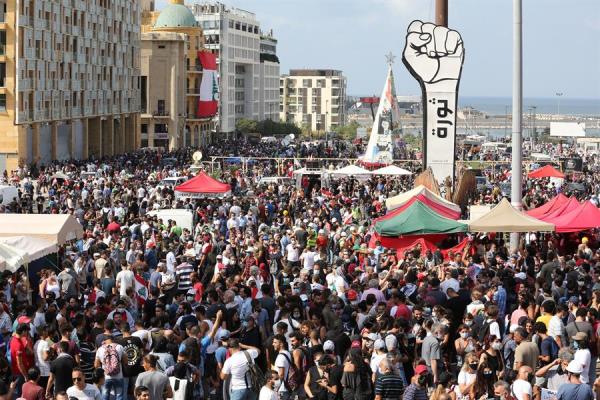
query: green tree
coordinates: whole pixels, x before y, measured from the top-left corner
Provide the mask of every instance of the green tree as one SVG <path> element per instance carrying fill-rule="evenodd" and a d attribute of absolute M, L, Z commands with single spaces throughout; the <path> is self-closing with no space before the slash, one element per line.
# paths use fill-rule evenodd
<path fill-rule="evenodd" d="M 257 132 L 257 121 L 243 118 L 236 122 L 236 130 L 244 134 L 255 132 Z"/>
<path fill-rule="evenodd" d="M 357 130 L 360 126 L 357 121 L 352 121 L 348 124 L 343 126 L 340 126 L 336 127 L 334 131 L 335 131 L 339 138 L 347 140 L 352 140 L 356 138 L 356 134 Z"/>

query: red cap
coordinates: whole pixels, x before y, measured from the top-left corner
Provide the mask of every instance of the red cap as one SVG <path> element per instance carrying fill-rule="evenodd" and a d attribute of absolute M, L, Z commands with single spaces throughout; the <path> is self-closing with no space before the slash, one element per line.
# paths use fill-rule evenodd
<path fill-rule="evenodd" d="M 417 365 L 414 371 L 415 373 L 415 375 L 420 375 L 429 373 L 428 372 L 428 370 L 426 366 L 421 364 L 419 365 Z"/>
<path fill-rule="evenodd" d="M 357 300 L 358 296 L 357 292 L 354 290 L 352 289 L 346 292 L 346 297 L 349 301 L 353 301 Z"/>
<path fill-rule="evenodd" d="M 353 340 L 351 344 L 351 348 L 360 349 L 361 347 L 361 341 L 359 340 Z"/>

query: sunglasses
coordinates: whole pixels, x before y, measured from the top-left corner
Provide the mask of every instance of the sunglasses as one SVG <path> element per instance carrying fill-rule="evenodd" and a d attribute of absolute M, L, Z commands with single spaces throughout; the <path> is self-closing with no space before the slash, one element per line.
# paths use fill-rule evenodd
<path fill-rule="evenodd" d="M 72 378 L 73 382 L 83 381 L 83 377 L 74 377 Z"/>

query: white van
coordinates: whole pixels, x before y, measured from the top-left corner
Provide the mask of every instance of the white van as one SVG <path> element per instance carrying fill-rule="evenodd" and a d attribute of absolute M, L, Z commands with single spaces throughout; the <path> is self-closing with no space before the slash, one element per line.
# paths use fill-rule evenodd
<path fill-rule="evenodd" d="M 178 186 L 187 181 L 187 177 L 169 177 L 161 180 L 157 187 L 161 188 L 169 188 L 173 189 Z"/>
<path fill-rule="evenodd" d="M 0 205 L 7 205 L 14 201 L 18 201 L 18 190 L 16 187 L 12 186 L 0 186 Z"/>
<path fill-rule="evenodd" d="M 192 210 L 182 209 L 161 209 L 159 210 L 154 210 L 147 212 L 147 215 L 154 217 L 155 216 L 160 219 L 166 224 L 168 220 L 172 220 L 176 222 L 177 226 L 181 227 L 183 229 L 187 229 L 191 232 L 193 232 L 194 225 L 193 221 L 194 217 Z"/>

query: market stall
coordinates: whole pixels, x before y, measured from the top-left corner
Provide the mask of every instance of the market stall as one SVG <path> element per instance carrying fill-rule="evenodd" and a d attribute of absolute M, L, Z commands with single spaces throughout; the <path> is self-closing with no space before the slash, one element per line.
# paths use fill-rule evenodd
<path fill-rule="evenodd" d="M 479 218 L 473 222 L 469 223 L 469 231 L 474 232 L 536 232 L 540 231 L 544 232 L 556 230 L 553 224 L 539 220 L 521 212 L 512 206 L 506 198 L 503 198 L 501 202 L 488 213 Z"/>
<path fill-rule="evenodd" d="M 452 219 L 458 219 L 461 213 L 461 210 L 459 206 L 437 195 L 423 185 L 419 185 L 413 189 L 390 198 L 386 199 L 386 206 L 388 210 L 393 210 L 400 207 L 415 198 L 416 198 L 432 207 L 434 203 L 437 208 L 441 208 L 446 209 Z"/>
<path fill-rule="evenodd" d="M 187 181 L 180 185 L 175 187 L 175 193 L 177 197 L 197 198 L 202 197 L 220 197 L 228 195 L 231 193 L 231 189 L 230 185 L 218 181 L 207 175 L 204 171 L 200 171 L 197 176 Z"/>
<path fill-rule="evenodd" d="M 63 245 L 72 240 L 81 239 L 83 236 L 83 229 L 81 225 L 74 216 L 66 214 L 0 214 L 0 237 L 26 236 L 45 240 L 56 245 Z"/>

